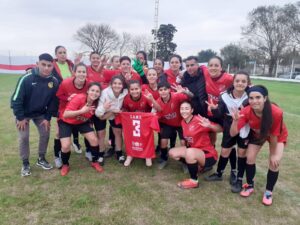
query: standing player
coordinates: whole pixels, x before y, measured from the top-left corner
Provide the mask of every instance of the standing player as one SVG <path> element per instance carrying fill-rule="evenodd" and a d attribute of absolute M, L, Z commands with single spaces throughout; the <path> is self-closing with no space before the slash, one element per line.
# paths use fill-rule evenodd
<path fill-rule="evenodd" d="M 128 87 L 128 92 L 129 92 L 126 96 L 123 102 L 122 111 L 129 112 L 151 112 L 152 108 L 153 107 L 156 111 L 160 111 L 160 107 L 158 103 L 155 100 L 151 93 L 147 90 L 142 94 L 140 83 L 137 81 L 133 80 L 129 82 Z M 133 156 L 127 153 L 127 157 L 125 163 L 124 161 L 124 166 L 129 166 L 133 160 Z M 146 165 L 148 166 L 152 166 L 152 162 L 151 158 L 146 158 Z"/>
<path fill-rule="evenodd" d="M 164 80 L 165 78 L 170 85 L 171 85 L 180 83 L 181 77 L 182 76 L 181 72 L 182 68 L 182 60 L 181 56 L 175 54 L 175 55 L 170 56 L 169 61 L 169 69 L 165 70 L 164 73 L 164 75 L 160 79 Z"/>
<path fill-rule="evenodd" d="M 268 91 L 263 85 L 255 85 L 248 89 L 249 102 L 249 106 L 243 108 L 240 112 L 236 111 L 232 113 L 233 121 L 230 131 L 231 136 L 237 135 L 238 133 L 245 124 L 249 124 L 250 128 L 249 141 L 247 152 L 246 174 L 247 182 L 243 187 L 244 188 L 240 193 L 241 196 L 248 197 L 254 192 L 254 178 L 256 170 L 255 162 L 258 154 L 267 139 L 269 143 L 269 169 L 267 175 L 267 180 L 266 189 L 262 201 L 263 204 L 268 206 L 272 204 L 272 195 L 273 189 L 277 181 L 279 173 L 279 165 L 283 155 L 284 147 L 287 141 L 288 132 L 283 120 L 283 112 L 277 105 L 270 103 L 270 100 L 268 96 Z"/>
<path fill-rule="evenodd" d="M 94 115 L 101 92 L 101 88 L 99 83 L 93 82 L 89 84 L 88 89 L 86 94 L 78 94 L 72 98 L 63 111 L 60 112 L 59 121 L 58 120 L 59 128 L 59 132 L 62 149 L 61 157 L 62 159 L 63 165 L 61 169 L 61 175 L 66 176 L 70 169 L 69 164 L 71 141 L 71 132 L 74 127 L 88 140 L 91 146 L 91 151 L 93 159 L 91 165 L 97 172 L 102 172 L 103 168 L 97 163 L 99 149 L 98 140 L 90 123 L 90 118 Z"/>
<path fill-rule="evenodd" d="M 215 119 L 216 118 L 221 118 L 223 121 L 223 129 L 222 148 L 216 172 L 209 176 L 205 178 L 208 181 L 220 181 L 224 178 L 222 176 L 227 164 L 230 153 L 233 147 L 236 145 L 238 146 L 238 169 L 237 180 L 230 180 L 231 188 L 232 192 L 236 193 L 241 191 L 242 185 L 242 181 L 245 169 L 246 161 L 247 135 L 241 138 L 239 134 L 233 137 L 230 136 L 230 128 L 232 123 L 232 119 L 231 114 L 233 112 L 232 108 L 239 109 L 243 108 L 243 107 L 248 104 L 248 97 L 246 92 L 250 83 L 250 77 L 248 73 L 241 71 L 234 75 L 233 82 L 233 86 L 221 95 L 219 100 L 218 105 L 212 104 L 212 103 L 208 105 L 209 111 L 211 111 Z"/>
<path fill-rule="evenodd" d="M 186 161 L 190 177 L 191 178 L 178 183 L 178 187 L 185 189 L 196 188 L 198 187 L 198 170 L 199 166 L 204 168 L 207 167 L 212 167 L 216 163 L 217 159 L 217 151 L 211 143 L 209 135 L 210 131 L 218 132 L 222 130 L 221 126 L 217 124 L 212 123 L 207 119 L 198 115 L 193 115 L 193 108 L 191 102 L 187 101 L 183 101 L 180 105 L 180 113 L 183 119 L 181 124 L 183 131 L 183 135 L 186 141 L 187 145 L 170 149 L 169 154 L 170 157 L 176 160 L 180 160 L 184 159 Z"/>

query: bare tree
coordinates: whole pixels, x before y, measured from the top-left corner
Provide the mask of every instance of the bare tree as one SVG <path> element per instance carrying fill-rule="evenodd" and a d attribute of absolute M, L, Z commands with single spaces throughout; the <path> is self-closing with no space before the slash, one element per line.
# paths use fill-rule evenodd
<path fill-rule="evenodd" d="M 98 24 L 86 24 L 86 25 L 78 29 L 75 35 L 75 39 L 82 43 L 84 45 L 88 47 L 93 51 L 97 52 L 101 55 L 107 54 L 116 49 L 119 43 L 119 37 L 117 33 L 108 25 L 104 24 L 96 25 Z"/>
<path fill-rule="evenodd" d="M 150 49 L 151 43 L 151 36 L 149 35 L 136 35 L 138 36 L 134 36 L 131 41 L 131 46 L 132 54 L 136 54 L 138 51 L 142 50 L 146 52 Z"/>
<path fill-rule="evenodd" d="M 274 6 L 266 6 L 259 7 L 250 12 L 248 18 L 249 22 L 248 25 L 242 28 L 243 32 L 242 33 L 244 37 L 253 48 L 266 54 L 268 58 L 268 63 L 269 69 L 268 73 L 270 77 L 274 74 L 274 70 L 277 62 L 287 48 L 291 42 L 291 28 L 290 23 L 292 18 L 290 13 L 291 11 L 290 5 L 286 5 L 282 7 Z"/>
<path fill-rule="evenodd" d="M 119 54 L 120 56 L 129 54 L 129 52 L 131 47 L 132 35 L 128 33 L 125 32 L 124 31 L 119 39 L 119 47 L 118 45 Z"/>

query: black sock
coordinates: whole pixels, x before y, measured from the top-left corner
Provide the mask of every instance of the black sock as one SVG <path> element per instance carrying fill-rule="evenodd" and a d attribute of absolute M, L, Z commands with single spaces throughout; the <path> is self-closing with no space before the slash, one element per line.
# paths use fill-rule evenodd
<path fill-rule="evenodd" d="M 235 171 L 236 169 L 236 163 L 237 159 L 236 154 L 236 148 L 232 148 L 231 151 L 231 152 L 229 156 L 231 168 L 231 171 Z"/>
<path fill-rule="evenodd" d="M 79 133 L 77 129 L 72 129 L 73 141 L 73 143 L 76 143 L 74 144 L 79 145 L 79 143 L 78 136 L 79 138 Z"/>
<path fill-rule="evenodd" d="M 111 125 L 109 128 L 109 138 L 111 141 L 111 146 L 114 150 L 115 148 L 115 136 L 113 132 Z"/>
<path fill-rule="evenodd" d="M 187 165 L 190 175 L 191 179 L 196 180 L 198 180 L 198 173 L 197 175 L 198 171 L 198 163 L 196 162 L 197 163 L 193 163 L 191 164 L 187 163 Z"/>
<path fill-rule="evenodd" d="M 279 173 L 279 171 L 271 171 L 269 168 L 267 175 L 267 179 L 266 190 L 268 190 L 272 192 L 275 185 L 277 181 Z"/>
<path fill-rule="evenodd" d="M 173 133 L 170 139 L 170 148 L 171 148 L 175 147 L 176 143 L 177 134 L 175 131 L 174 134 Z"/>
<path fill-rule="evenodd" d="M 238 173 L 237 175 L 238 179 L 242 180 L 243 178 L 245 169 L 246 163 L 247 158 L 245 156 L 244 158 L 238 157 Z"/>
<path fill-rule="evenodd" d="M 163 159 L 165 161 L 169 160 L 168 159 L 168 148 L 161 148 L 161 156 L 160 154 L 161 159 Z"/>
<path fill-rule="evenodd" d="M 90 147 L 92 156 L 92 162 L 96 162 L 98 160 L 99 156 L 99 146 L 92 146 Z"/>
<path fill-rule="evenodd" d="M 118 160 L 123 154 L 122 150 L 115 150 L 115 152 Z"/>
<path fill-rule="evenodd" d="M 29 165 L 29 161 L 30 160 L 26 159 L 21 160 L 23 161 L 23 165 Z"/>
<path fill-rule="evenodd" d="M 87 139 L 85 138 L 84 137 L 84 141 L 86 148 L 86 152 L 91 152 L 91 147 Z"/>
<path fill-rule="evenodd" d="M 61 158 L 64 166 L 65 165 L 69 165 L 69 160 L 71 153 L 72 152 L 66 152 L 68 153 L 61 152 Z"/>
<path fill-rule="evenodd" d="M 248 185 L 253 187 L 254 185 L 254 181 L 253 181 L 256 171 L 256 165 L 254 164 L 247 164 L 246 162 L 246 176 Z"/>
<path fill-rule="evenodd" d="M 104 155 L 104 151 L 100 151 L 99 153 L 99 157 L 102 157 L 103 159 Z"/>
<path fill-rule="evenodd" d="M 59 157 L 59 153 L 61 150 L 61 144 L 60 139 L 54 139 L 54 155 L 55 157 Z"/>
<path fill-rule="evenodd" d="M 221 177 L 225 169 L 228 162 L 228 158 L 226 158 L 220 155 L 217 168 L 217 173 L 219 177 Z"/>
<path fill-rule="evenodd" d="M 187 164 L 185 158 L 182 158 L 182 157 L 178 160 L 184 164 Z"/>

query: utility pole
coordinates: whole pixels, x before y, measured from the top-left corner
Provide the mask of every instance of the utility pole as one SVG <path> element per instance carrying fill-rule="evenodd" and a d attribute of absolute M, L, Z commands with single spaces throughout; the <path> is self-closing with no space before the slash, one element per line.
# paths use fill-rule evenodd
<path fill-rule="evenodd" d="M 154 23 L 154 40 L 153 55 L 153 61 L 156 58 L 157 54 L 157 37 L 158 25 L 158 21 L 159 5 L 159 0 L 155 0 L 155 8 Z"/>

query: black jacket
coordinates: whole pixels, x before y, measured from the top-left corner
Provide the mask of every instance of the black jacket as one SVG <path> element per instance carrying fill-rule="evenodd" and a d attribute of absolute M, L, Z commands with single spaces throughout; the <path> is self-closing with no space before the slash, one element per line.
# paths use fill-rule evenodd
<path fill-rule="evenodd" d="M 205 79 L 201 69 L 199 68 L 197 72 L 197 75 L 193 77 L 186 71 L 183 75 L 183 77 L 181 81 L 181 86 L 183 87 L 187 87 L 194 95 L 194 96 L 191 100 L 194 107 L 194 114 L 199 114 L 202 116 L 207 117 L 207 106 L 205 102 L 206 100 L 207 102 L 207 95 L 206 90 Z"/>
<path fill-rule="evenodd" d="M 52 116 L 57 110 L 57 106 L 53 100 L 55 97 L 56 92 L 58 88 L 58 81 L 55 77 L 51 76 L 45 78 L 40 76 L 37 67 L 30 72 L 24 75 L 20 78 L 15 89 L 14 93 L 11 98 L 11 107 L 15 116 L 17 120 L 22 120 L 25 118 L 30 118 L 43 115 L 46 120 L 50 121 Z"/>

